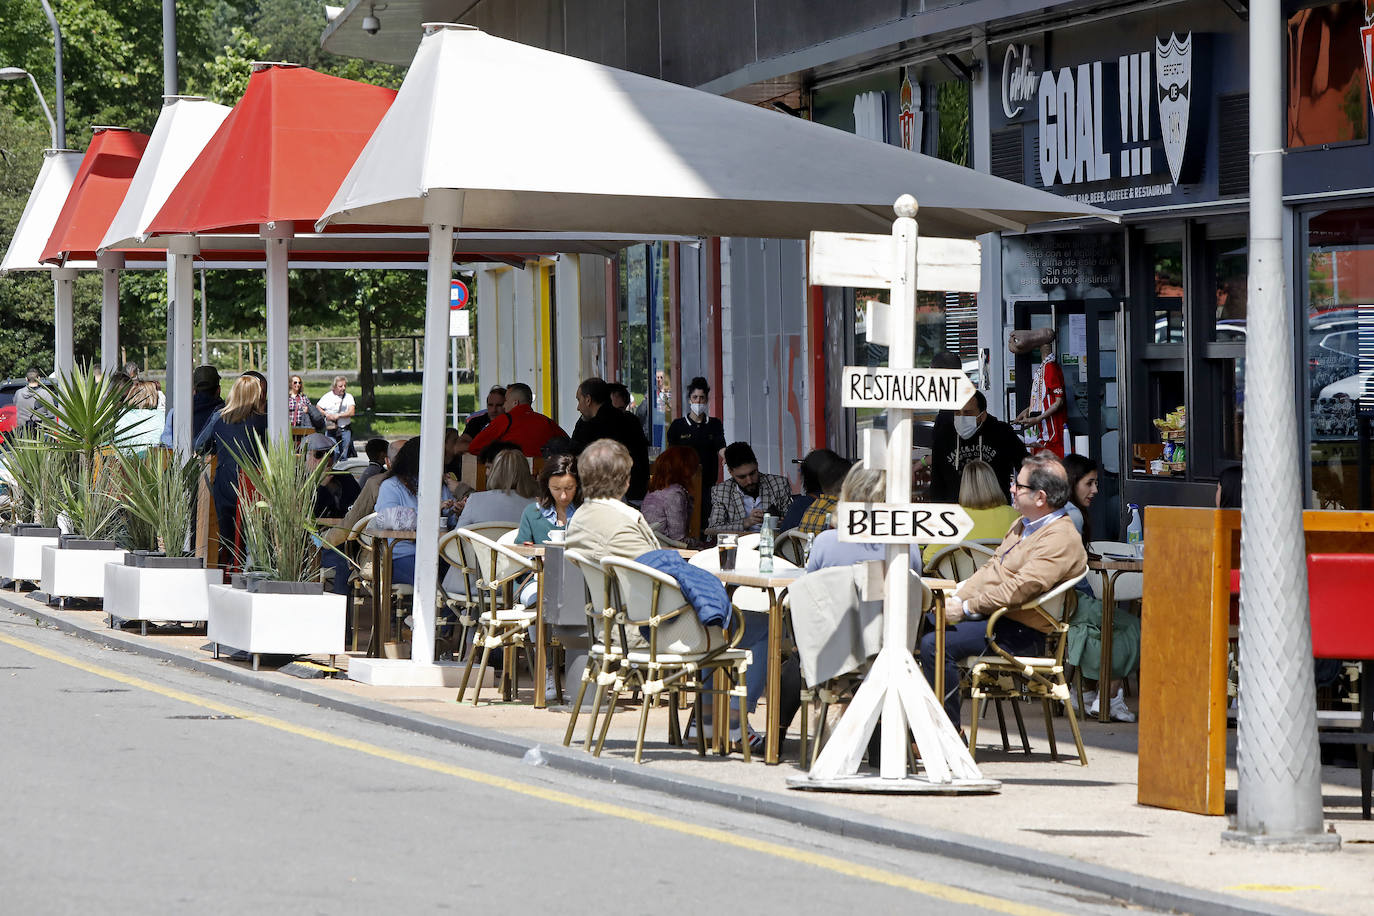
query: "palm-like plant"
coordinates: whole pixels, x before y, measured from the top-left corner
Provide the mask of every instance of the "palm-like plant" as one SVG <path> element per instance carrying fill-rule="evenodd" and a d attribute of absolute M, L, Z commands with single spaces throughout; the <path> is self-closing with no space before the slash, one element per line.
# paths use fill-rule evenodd
<path fill-rule="evenodd" d="M 245 555 L 238 559 L 245 570 L 265 573 L 271 579 L 290 582 L 307 582 L 317 577 L 319 565 L 315 537 L 317 533 L 313 515 L 315 495 L 326 466 L 323 462 L 310 471 L 285 439 L 277 438 L 268 443 L 256 439 L 253 449 L 233 456 L 249 486 L 238 489 L 238 500 Z"/>
<path fill-rule="evenodd" d="M 16 488 L 16 520 L 20 522 L 35 523 L 45 527 L 56 527 L 63 508 L 63 480 L 70 480 L 75 463 L 69 454 L 56 450 L 51 439 L 42 430 L 24 429 L 11 433 L 7 440 L 9 447 L 4 454 L 5 467 Z"/>
<path fill-rule="evenodd" d="M 120 527 L 119 504 L 110 481 L 102 471 L 102 462 L 107 456 L 112 459 L 122 444 L 129 440 L 138 423 L 128 419 L 129 408 L 122 390 L 84 366 L 62 374 L 48 394 L 48 407 L 53 416 L 41 419 L 40 428 L 50 440 L 52 450 L 75 456 L 75 474 L 64 480 L 60 493 L 61 509 L 68 517 L 76 534 L 93 540 L 117 533 Z"/>
<path fill-rule="evenodd" d="M 194 521 L 192 507 L 200 466 L 199 460 L 194 457 L 183 459 L 175 454 L 154 450 L 141 455 L 123 452 L 119 460 L 121 497 L 129 516 L 127 532 L 133 549 L 161 550 L 168 557 L 188 556 L 187 546 Z"/>

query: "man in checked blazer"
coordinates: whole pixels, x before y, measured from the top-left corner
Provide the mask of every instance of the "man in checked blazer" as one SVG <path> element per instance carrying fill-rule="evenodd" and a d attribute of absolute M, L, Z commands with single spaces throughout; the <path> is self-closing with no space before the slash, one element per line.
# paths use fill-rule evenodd
<path fill-rule="evenodd" d="M 711 492 L 711 509 L 705 534 L 709 536 L 722 531 L 756 531 L 760 529 L 764 514 L 768 513 L 780 519 L 787 510 L 792 498 L 791 486 L 784 476 L 760 473 L 756 456 L 749 444 L 741 441 L 726 446 L 724 457 L 729 479 L 713 486 Z"/>

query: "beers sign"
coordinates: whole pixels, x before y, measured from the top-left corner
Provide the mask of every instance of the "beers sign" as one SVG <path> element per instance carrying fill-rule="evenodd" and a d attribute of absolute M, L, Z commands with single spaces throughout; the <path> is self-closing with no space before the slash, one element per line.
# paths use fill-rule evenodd
<path fill-rule="evenodd" d="M 1039 145 L 1038 171 L 1044 187 L 1072 187 L 1111 180 L 1157 177 L 1156 183 L 1137 182 L 1132 186 L 1069 196 L 1092 203 L 1171 194 L 1174 184 L 1191 179 L 1187 172 L 1190 133 L 1194 112 L 1192 101 L 1197 94 L 1193 72 L 1194 36 L 1190 31 L 1181 38 L 1173 33 L 1155 41 L 1153 48 L 1036 73 L 1030 44 L 1010 44 L 1004 52 L 1001 99 L 1003 112 L 1009 120 L 1019 116 L 1031 100 L 1031 85 L 1037 110 Z M 1163 157 L 1156 154 L 1157 145 L 1162 147 Z"/>
<path fill-rule="evenodd" d="M 843 542 L 939 544 L 956 543 L 965 539 L 972 530 L 974 522 L 959 504 L 928 504 L 854 503 L 842 502 L 836 507 L 839 521 L 838 540 Z"/>

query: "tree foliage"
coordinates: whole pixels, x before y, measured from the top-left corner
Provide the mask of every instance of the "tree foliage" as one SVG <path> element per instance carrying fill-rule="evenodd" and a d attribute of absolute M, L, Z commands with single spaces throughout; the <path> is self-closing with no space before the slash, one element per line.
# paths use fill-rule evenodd
<path fill-rule="evenodd" d="M 404 73 L 400 68 L 328 55 L 318 45 L 325 24 L 322 5 L 312 0 L 215 0 L 176 5 L 180 90 L 233 106 L 244 92 L 253 60 L 285 60 L 343 77 L 397 88 Z M 68 147 L 85 149 L 91 125 L 116 125 L 147 132 L 154 126 L 162 104 L 163 86 L 161 3 L 111 3 L 106 0 L 51 0 L 63 34 Z M 424 281 L 422 272 L 348 270 L 344 271 L 291 271 L 292 325 L 330 327 L 346 335 L 361 320 L 389 334 L 417 329 L 423 313 Z M 49 145 L 45 118 L 28 81 L 0 82 L 0 247 L 7 247 L 41 164 L 41 150 Z M 0 376 L 21 375 L 29 366 L 52 367 L 53 289 L 48 275 L 18 274 L 0 279 Z M 29 69 L 54 107 L 54 65 L 51 32 L 38 0 L 0 0 L 0 63 Z M 211 334 L 262 335 L 264 326 L 264 278 L 260 270 L 207 271 L 207 298 Z M 121 275 L 121 340 L 131 354 L 146 346 L 160 353 L 165 343 L 167 307 L 165 272 L 126 272 Z M 100 277 L 85 271 L 75 285 L 75 345 L 77 360 L 94 359 L 99 347 Z"/>

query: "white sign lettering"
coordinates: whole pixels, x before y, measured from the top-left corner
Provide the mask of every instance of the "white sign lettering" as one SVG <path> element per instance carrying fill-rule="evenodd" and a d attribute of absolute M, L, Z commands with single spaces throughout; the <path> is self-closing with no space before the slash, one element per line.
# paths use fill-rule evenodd
<path fill-rule="evenodd" d="M 851 503 L 843 502 L 837 505 L 838 537 L 841 542 L 916 544 L 940 544 L 961 542 L 972 531 L 974 522 L 959 504 L 923 504 Z"/>
<path fill-rule="evenodd" d="M 974 386 L 960 369 L 906 369 L 858 366 L 844 367 L 842 382 L 842 407 L 887 407 L 923 410 L 958 409 L 974 396 Z"/>
<path fill-rule="evenodd" d="M 1148 197 L 1171 192 L 1182 176 L 1187 145 L 1192 91 L 1192 32 L 1181 39 L 1171 32 L 1167 40 L 1157 40 L 1153 50 L 1119 55 L 1113 75 L 1110 62 L 1094 61 L 1039 74 L 1036 96 L 1040 145 L 1038 167 L 1043 186 L 1050 187 L 1148 176 L 1167 166 L 1174 181 L 1148 185 L 1153 190 L 1127 197 Z M 1018 98 L 1010 94 L 1020 72 L 1030 73 L 1021 57 L 1029 51 L 1016 51 L 1013 44 L 1004 59 L 1003 108 L 1009 118 L 1019 111 Z M 1105 119 L 1110 114 L 1119 128 L 1119 142 Z M 1162 132 L 1152 137 L 1152 122 L 1157 111 Z M 1119 109 L 1103 111 L 1114 94 Z M 1166 157 L 1152 155 L 1153 148 L 1161 143 Z M 1097 197 L 1094 202 L 1111 202 L 1111 197 Z M 1019 69 L 1013 70 L 1013 59 L 1022 61 Z"/>
<path fill-rule="evenodd" d="M 1002 74 L 1002 103 L 1005 115 L 1009 119 L 1015 118 L 1023 111 L 1025 103 L 1029 102 L 1034 98 L 1036 89 L 1036 75 L 1031 63 L 1031 49 L 1029 44 L 1009 44 L 1005 53 Z"/>

